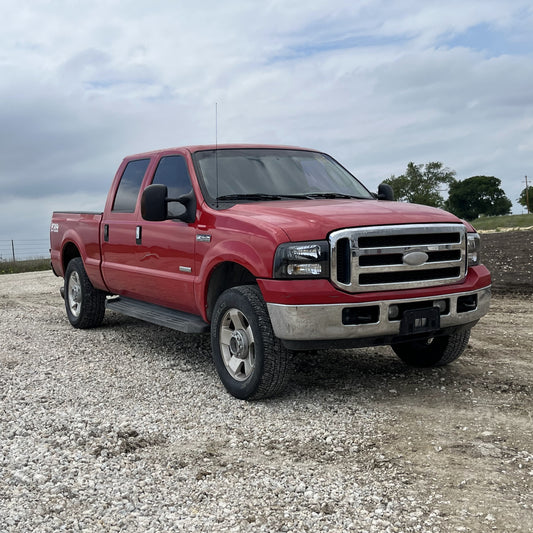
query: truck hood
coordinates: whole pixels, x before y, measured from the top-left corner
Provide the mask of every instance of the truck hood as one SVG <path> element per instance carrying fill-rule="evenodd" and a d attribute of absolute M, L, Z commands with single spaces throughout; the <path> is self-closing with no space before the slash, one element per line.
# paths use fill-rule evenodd
<path fill-rule="evenodd" d="M 440 209 L 416 204 L 370 200 L 358 200 L 328 199 L 326 200 L 308 200 L 260 202 L 238 204 L 230 208 L 232 217 L 241 217 L 249 223 L 254 221 L 263 228 L 282 229 L 292 242 L 325 239 L 331 231 L 344 228 L 394 224 L 425 223 L 462 223 L 456 216 Z"/>

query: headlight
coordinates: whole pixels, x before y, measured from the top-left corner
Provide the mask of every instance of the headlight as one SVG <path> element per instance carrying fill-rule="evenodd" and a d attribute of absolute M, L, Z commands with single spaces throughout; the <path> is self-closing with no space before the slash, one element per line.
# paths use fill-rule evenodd
<path fill-rule="evenodd" d="M 467 233 L 467 247 L 468 263 L 468 267 L 475 266 L 480 264 L 480 238 L 479 234 L 475 233 Z"/>
<path fill-rule="evenodd" d="M 280 245 L 277 249 L 275 254 L 273 267 L 274 273 L 274 278 L 291 279 L 316 278 L 329 278 L 329 245 L 327 241 L 309 241 L 311 242 L 293 243 L 285 243 Z"/>

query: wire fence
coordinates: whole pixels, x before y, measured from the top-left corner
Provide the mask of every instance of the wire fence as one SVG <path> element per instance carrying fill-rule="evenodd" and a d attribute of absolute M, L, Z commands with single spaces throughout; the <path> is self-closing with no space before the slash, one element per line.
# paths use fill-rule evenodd
<path fill-rule="evenodd" d="M 0 239 L 0 261 L 12 261 L 14 262 L 22 260 L 43 258 L 49 256 L 49 252 L 50 244 L 48 239 Z"/>

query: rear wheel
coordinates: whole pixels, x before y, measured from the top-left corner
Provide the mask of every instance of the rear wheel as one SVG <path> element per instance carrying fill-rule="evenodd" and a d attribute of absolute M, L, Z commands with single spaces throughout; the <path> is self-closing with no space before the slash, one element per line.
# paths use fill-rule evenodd
<path fill-rule="evenodd" d="M 72 326 L 82 329 L 90 328 L 98 326 L 102 323 L 105 311 L 105 299 L 106 293 L 94 288 L 87 275 L 81 258 L 77 257 L 70 261 L 65 271 L 64 286 L 64 294 L 66 310 L 68 318 Z"/>
<path fill-rule="evenodd" d="M 444 366 L 456 360 L 464 351 L 467 346 L 470 335 L 470 329 L 465 329 L 446 336 L 435 337 L 430 339 L 420 340 L 394 344 L 391 346 L 394 351 L 402 361 L 411 366 L 420 367 Z"/>
<path fill-rule="evenodd" d="M 290 374 L 290 354 L 274 335 L 265 303 L 257 286 L 240 286 L 225 291 L 216 302 L 211 323 L 211 337 L 214 363 L 220 378 L 228 392 L 239 399 L 258 399 L 270 397 L 280 393 L 285 387 Z"/>

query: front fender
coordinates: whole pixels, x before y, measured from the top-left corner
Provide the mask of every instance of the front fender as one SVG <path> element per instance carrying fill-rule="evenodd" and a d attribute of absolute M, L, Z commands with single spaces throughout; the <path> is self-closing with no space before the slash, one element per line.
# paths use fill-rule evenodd
<path fill-rule="evenodd" d="M 254 239 L 254 245 L 250 242 L 232 239 L 233 240 L 223 240 L 203 252 L 197 249 L 197 256 L 201 259 L 194 289 L 197 308 L 201 310 L 202 316 L 207 321 L 207 293 L 211 277 L 216 268 L 225 263 L 233 263 L 247 270 L 255 278 L 272 277 L 272 263 L 276 245 L 272 242 L 258 242 Z M 202 247 L 205 243 L 197 243 L 197 247 Z"/>

